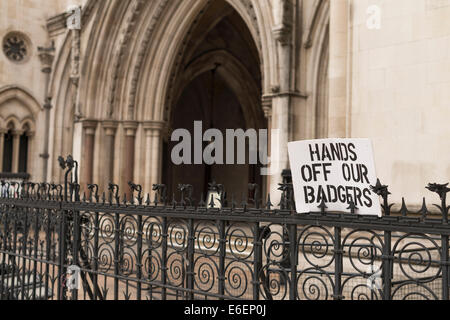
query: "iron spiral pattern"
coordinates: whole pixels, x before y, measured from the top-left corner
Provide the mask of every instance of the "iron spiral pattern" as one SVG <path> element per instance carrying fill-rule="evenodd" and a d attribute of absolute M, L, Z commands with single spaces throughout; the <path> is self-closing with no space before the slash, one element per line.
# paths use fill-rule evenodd
<path fill-rule="evenodd" d="M 441 260 L 442 250 L 436 239 L 429 235 L 423 234 L 400 234 L 398 238 L 393 245 L 393 252 L 395 264 L 394 267 L 394 272 L 396 283 L 392 292 L 392 298 L 398 300 L 436 300 L 441 299 L 440 290 L 436 290 L 441 284 L 442 271 Z"/>
<path fill-rule="evenodd" d="M 212 221 L 197 222 L 194 227 L 193 234 L 194 236 L 188 240 L 192 241 L 191 248 L 191 257 L 194 259 L 193 264 L 193 271 L 194 289 L 199 292 L 212 293 L 218 293 L 218 287 L 219 267 L 217 258 L 220 247 L 219 237 L 220 238 L 218 224 Z"/>
<path fill-rule="evenodd" d="M 29 208 L 22 210 L 13 205 L 2 204 L 0 208 L 1 212 L 0 217 L 0 299 L 34 300 L 43 298 L 52 299 L 57 289 L 59 280 L 57 264 L 59 257 L 59 247 L 58 226 L 63 213 L 51 209 L 37 208 Z"/>
<path fill-rule="evenodd" d="M 424 200 L 421 211 L 410 218 L 404 200 L 399 215 L 391 216 L 387 187 L 378 182 L 374 188 L 383 198 L 384 218 L 356 215 L 354 205 L 351 213 L 329 213 L 324 210 L 327 204 L 322 204 L 320 213 L 298 214 L 293 210 L 292 187 L 288 182 L 281 185 L 282 196 L 277 210 L 268 196 L 265 204 L 256 185 L 249 185 L 249 194 L 239 205 L 233 196 L 227 198 L 224 186 L 212 183 L 210 187 L 218 197 L 216 202 L 213 195 L 207 204 L 202 198 L 198 204 L 193 198 L 193 184 L 180 184 L 181 197 L 168 200 L 166 185 L 154 185 L 152 196 L 142 194 L 142 187 L 130 182 L 131 196 L 120 197 L 119 185 L 109 184 L 108 193 L 99 194 L 98 185 L 88 185 L 89 194 L 81 196 L 78 181 L 69 173 L 79 167 L 72 157 L 59 162 L 67 170 L 64 185 L 1 182 L 0 207 L 0 300 L 12 299 L 27 300 L 47 299 L 60 300 L 174 300 L 178 299 L 295 300 L 370 300 L 449 299 L 449 240 L 447 194 L 450 190 L 447 185 L 429 184 L 429 190 L 439 194 L 441 217 L 430 217 Z"/>
<path fill-rule="evenodd" d="M 166 256 L 166 273 L 167 281 L 171 286 L 183 288 L 186 276 L 186 253 L 188 242 L 188 237 L 189 233 L 186 221 L 181 219 L 169 219 L 167 230 L 167 244 L 168 246 Z"/>
<path fill-rule="evenodd" d="M 345 236 L 342 242 L 342 247 L 345 253 L 344 257 L 347 263 L 349 272 L 342 280 L 342 296 L 347 300 L 378 300 L 382 298 L 383 293 L 382 283 L 379 281 L 383 266 L 383 261 L 384 243 L 382 233 L 371 230 L 357 230 L 344 230 Z"/>
<path fill-rule="evenodd" d="M 334 268 L 334 263 L 335 259 L 334 252 L 334 246 L 335 240 L 329 229 L 324 227 L 310 226 L 306 226 L 300 230 L 298 237 L 298 248 L 299 262 L 298 260 L 299 270 L 296 281 L 296 290 L 299 300 L 328 300 L 333 298 L 334 284 L 332 275 Z"/>
<path fill-rule="evenodd" d="M 255 248 L 253 231 L 249 225 L 238 223 L 229 223 L 225 230 L 226 252 L 226 258 L 224 262 L 224 271 L 225 281 L 224 283 L 225 295 L 238 299 L 248 299 L 252 297 L 253 287 L 258 284 L 252 283 L 253 279 L 254 253 Z"/>
<path fill-rule="evenodd" d="M 259 276 L 261 284 L 261 288 L 262 294 L 265 299 L 284 300 L 289 298 L 290 281 L 289 280 L 290 275 L 289 271 L 290 267 L 289 262 L 289 253 L 296 244 L 290 245 L 289 238 L 289 231 L 285 225 L 269 224 L 263 228 L 261 238 L 263 255 L 266 257 L 266 262 L 264 263 Z"/>

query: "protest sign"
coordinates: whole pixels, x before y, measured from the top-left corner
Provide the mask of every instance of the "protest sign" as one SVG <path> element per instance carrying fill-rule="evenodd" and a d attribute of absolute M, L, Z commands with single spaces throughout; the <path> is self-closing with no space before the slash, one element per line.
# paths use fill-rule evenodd
<path fill-rule="evenodd" d="M 369 187 L 376 184 L 377 178 L 373 157 L 372 142 L 368 139 L 322 139 L 293 142 L 288 144 L 296 207 L 298 213 L 317 212 L 319 205 L 323 202 L 327 205 L 327 211 L 349 212 L 348 208 L 351 201 L 358 208 L 356 213 L 363 215 L 374 215 L 381 216 L 381 210 L 379 198 Z"/>

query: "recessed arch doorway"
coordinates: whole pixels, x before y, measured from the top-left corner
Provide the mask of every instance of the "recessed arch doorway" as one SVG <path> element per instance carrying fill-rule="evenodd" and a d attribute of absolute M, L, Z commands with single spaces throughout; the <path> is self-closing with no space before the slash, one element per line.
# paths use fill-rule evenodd
<path fill-rule="evenodd" d="M 168 100 L 171 106 L 169 120 L 171 132 L 177 129 L 187 129 L 194 139 L 194 121 L 201 122 L 203 132 L 209 129 L 218 129 L 223 135 L 224 164 L 190 164 L 174 165 L 170 158 L 172 149 L 179 143 L 170 141 L 170 136 L 164 148 L 163 171 L 163 180 L 168 186 L 170 192 L 176 192 L 178 184 L 192 184 L 194 189 L 194 199 L 199 202 L 202 193 L 206 195 L 209 181 L 224 185 L 228 194 L 234 193 L 236 201 L 240 201 L 241 197 L 247 194 L 249 182 L 262 185 L 263 181 L 258 165 L 249 164 L 247 146 L 246 164 L 238 164 L 236 153 L 234 164 L 226 164 L 226 129 L 239 129 L 266 129 L 267 125 L 261 105 L 261 85 L 262 81 L 259 51 L 245 23 L 239 15 L 226 1 L 218 0 L 211 3 L 190 32 L 186 40 L 189 44 L 182 53 L 175 69 Z M 191 150 L 193 161 L 194 141 L 193 138 Z M 202 150 L 210 143 L 205 141 L 202 146 Z"/>

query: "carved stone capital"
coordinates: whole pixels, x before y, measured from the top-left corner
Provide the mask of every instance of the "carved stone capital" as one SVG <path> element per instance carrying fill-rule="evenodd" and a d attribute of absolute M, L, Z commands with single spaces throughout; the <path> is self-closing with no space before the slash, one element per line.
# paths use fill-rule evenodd
<path fill-rule="evenodd" d="M 289 45 L 292 40 L 292 34 L 294 18 L 294 6 L 291 0 L 279 0 L 279 8 L 278 15 L 277 24 L 272 30 L 275 39 L 282 45 Z"/>
<path fill-rule="evenodd" d="M 51 97 L 47 97 L 45 100 L 44 107 L 43 105 L 44 109 L 48 109 L 48 110 L 52 109 L 53 105 L 52 107 L 51 101 L 52 99 Z"/>
<path fill-rule="evenodd" d="M 127 121 L 123 122 L 123 127 L 125 132 L 125 136 L 132 137 L 133 137 L 137 134 L 136 133 L 138 126 L 138 122 L 134 121 Z"/>
<path fill-rule="evenodd" d="M 284 25 L 281 25 L 277 26 L 272 29 L 272 33 L 274 37 L 281 45 L 286 46 L 291 44 L 292 40 L 292 27 L 289 27 Z"/>
<path fill-rule="evenodd" d="M 35 131 L 27 131 L 26 133 L 27 137 L 32 138 L 36 135 Z"/>
<path fill-rule="evenodd" d="M 108 121 L 103 121 L 101 124 L 104 130 L 105 130 L 105 134 L 108 136 L 114 136 L 116 132 L 118 125 L 119 124 L 115 121 L 111 120 L 106 120 Z"/>
<path fill-rule="evenodd" d="M 161 121 L 146 121 L 148 122 L 143 122 L 143 126 L 144 130 L 149 131 L 163 131 L 167 126 L 167 124 L 165 122 Z"/>
<path fill-rule="evenodd" d="M 53 63 L 54 59 L 54 53 L 53 55 L 54 49 L 54 47 L 51 51 L 50 48 L 43 48 L 39 47 L 38 49 L 39 53 L 39 57 L 42 65 L 42 67 L 41 71 L 44 73 L 51 73 Z"/>
<path fill-rule="evenodd" d="M 99 123 L 95 120 L 89 120 L 87 119 L 82 121 L 83 125 L 83 128 L 95 128 L 97 127 L 97 123 Z"/>
<path fill-rule="evenodd" d="M 263 97 L 262 102 L 262 107 L 264 114 L 264 115 L 266 119 L 270 119 L 272 116 L 272 98 L 270 97 Z"/>
<path fill-rule="evenodd" d="M 97 126 L 98 122 L 94 120 L 83 120 L 82 123 L 85 135 L 95 135 L 95 133 Z"/>
<path fill-rule="evenodd" d="M 14 138 L 19 137 L 23 135 L 25 131 L 24 130 L 20 130 L 16 129 L 14 130 L 12 130 L 12 134 Z"/>

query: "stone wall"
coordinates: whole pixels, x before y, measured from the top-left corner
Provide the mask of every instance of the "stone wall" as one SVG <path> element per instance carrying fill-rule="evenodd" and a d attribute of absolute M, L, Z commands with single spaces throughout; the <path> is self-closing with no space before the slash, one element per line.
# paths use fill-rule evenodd
<path fill-rule="evenodd" d="M 349 126 L 347 135 L 353 137 L 368 137 L 373 139 L 377 170 L 379 177 L 385 184 L 389 184 L 395 200 L 400 201 L 402 195 L 406 196 L 408 203 L 419 204 L 423 196 L 438 201 L 436 197 L 424 189 L 428 182 L 446 183 L 450 178 L 450 125 L 450 18 L 450 0 L 352 0 L 351 5 L 351 13 L 347 36 L 349 40 L 347 57 L 351 63 L 347 68 L 347 82 L 349 98 L 347 107 Z M 376 11 L 368 14 L 367 10 L 373 4 L 379 8 L 379 20 Z M 335 108 L 331 100 L 330 109 Z"/>

